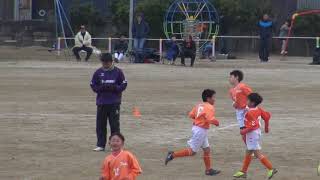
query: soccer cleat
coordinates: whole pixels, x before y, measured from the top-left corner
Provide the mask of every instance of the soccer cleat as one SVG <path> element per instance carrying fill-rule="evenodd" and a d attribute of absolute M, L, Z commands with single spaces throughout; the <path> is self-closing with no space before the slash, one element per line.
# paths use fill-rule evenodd
<path fill-rule="evenodd" d="M 271 169 L 273 170 L 268 170 L 267 176 L 269 180 L 270 179 L 278 172 L 276 169 L 275 169 Z"/>
<path fill-rule="evenodd" d="M 214 176 L 220 173 L 222 171 L 218 170 L 211 169 L 207 170 L 206 169 L 205 174 L 208 176 Z"/>
<path fill-rule="evenodd" d="M 169 161 L 172 161 L 174 159 L 173 154 L 175 152 L 169 151 L 165 160 L 165 165 L 167 165 Z"/>
<path fill-rule="evenodd" d="M 101 147 L 95 147 L 97 148 L 93 149 L 93 151 L 100 152 L 100 151 L 104 151 L 105 149 Z"/>
<path fill-rule="evenodd" d="M 239 171 L 232 176 L 235 178 L 246 178 L 247 177 L 246 173 L 242 172 L 243 171 Z"/>

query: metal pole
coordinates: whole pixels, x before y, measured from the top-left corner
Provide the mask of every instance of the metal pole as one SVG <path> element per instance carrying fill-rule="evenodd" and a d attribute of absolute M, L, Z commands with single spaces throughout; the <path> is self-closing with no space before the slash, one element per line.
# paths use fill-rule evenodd
<path fill-rule="evenodd" d="M 18 0 L 15 0 L 14 3 L 14 20 L 17 21 L 19 20 L 19 15 L 20 17 L 19 12 L 19 4 Z"/>
<path fill-rule="evenodd" d="M 60 7 L 57 0 L 55 0 L 56 6 L 57 4 L 59 18 L 62 31 L 62 33 L 65 43 L 65 47 L 63 48 L 68 48 L 67 42 L 65 36 L 66 38 L 65 33 L 63 22 L 61 15 Z"/>
<path fill-rule="evenodd" d="M 60 1 L 61 0 L 57 0 L 58 4 L 60 8 L 58 9 L 62 10 L 63 15 L 67 23 L 68 27 L 72 34 L 73 37 L 75 35 L 70 23 L 65 12 L 63 7 Z"/>
<path fill-rule="evenodd" d="M 55 18 L 55 23 L 56 37 L 57 39 L 59 36 L 58 28 L 58 24 L 57 20 L 58 22 L 57 18 L 58 20 L 57 13 L 57 5 L 55 1 L 54 2 L 54 8 L 55 14 L 54 12 L 55 16 L 54 14 Z"/>
<path fill-rule="evenodd" d="M 164 65 L 164 61 L 162 61 L 162 40 L 160 37 L 159 44 L 159 54 L 160 58 L 159 56 L 160 60 L 160 62 L 161 60 Z"/>
<path fill-rule="evenodd" d="M 212 57 L 215 58 L 215 42 L 216 38 L 215 34 L 212 38 Z"/>
<path fill-rule="evenodd" d="M 132 49 L 132 42 L 133 34 L 132 36 L 133 21 L 134 5 L 134 0 L 130 0 L 130 4 L 129 19 L 129 46 L 128 48 L 130 52 Z"/>
<path fill-rule="evenodd" d="M 57 50 L 58 56 L 60 56 L 61 44 L 60 45 L 61 39 L 59 36 L 57 39 Z"/>
<path fill-rule="evenodd" d="M 110 54 L 112 51 L 112 39 L 110 36 L 108 39 L 108 50 Z"/>
<path fill-rule="evenodd" d="M 316 48 L 320 48 L 320 37 L 316 37 Z"/>

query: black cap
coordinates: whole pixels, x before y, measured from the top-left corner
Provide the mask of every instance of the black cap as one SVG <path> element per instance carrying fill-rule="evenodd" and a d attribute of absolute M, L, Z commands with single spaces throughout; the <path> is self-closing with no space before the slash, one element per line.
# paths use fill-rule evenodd
<path fill-rule="evenodd" d="M 109 53 L 102 53 L 100 59 L 102 62 L 112 62 L 113 60 L 112 55 Z"/>

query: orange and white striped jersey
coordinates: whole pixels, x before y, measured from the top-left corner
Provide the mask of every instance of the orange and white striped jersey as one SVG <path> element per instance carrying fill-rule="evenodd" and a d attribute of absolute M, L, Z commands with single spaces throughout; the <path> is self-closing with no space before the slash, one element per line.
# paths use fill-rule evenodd
<path fill-rule="evenodd" d="M 247 85 L 243 83 L 239 83 L 236 87 L 230 89 L 229 92 L 231 98 L 234 102 L 235 104 L 235 108 L 238 109 L 245 109 L 247 104 L 247 96 L 252 93 L 252 89 Z"/>
<path fill-rule="evenodd" d="M 135 180 L 138 175 L 142 173 L 142 171 L 138 162 L 136 158 L 133 154 L 128 151 L 127 151 L 122 150 L 117 156 L 112 155 L 112 154 L 107 156 L 104 161 L 102 167 L 102 172 L 101 176 L 106 180 L 121 180 L 125 178 L 127 178 L 130 180 Z"/>
<path fill-rule="evenodd" d="M 259 107 L 254 107 L 256 108 L 249 108 L 245 115 L 245 127 L 253 130 L 258 129 L 261 127 L 260 121 L 261 117 L 263 119 L 265 123 L 265 127 L 268 128 L 269 124 L 269 121 L 271 117 L 271 114 L 268 112 Z"/>
<path fill-rule="evenodd" d="M 190 113 L 189 112 L 189 117 L 193 120 L 193 124 L 196 126 L 203 128 L 208 129 L 210 128 L 210 124 L 214 124 L 214 125 L 218 126 L 219 124 L 218 120 L 215 117 L 215 110 L 214 106 L 209 103 L 205 102 L 203 102 L 194 107 Z"/>

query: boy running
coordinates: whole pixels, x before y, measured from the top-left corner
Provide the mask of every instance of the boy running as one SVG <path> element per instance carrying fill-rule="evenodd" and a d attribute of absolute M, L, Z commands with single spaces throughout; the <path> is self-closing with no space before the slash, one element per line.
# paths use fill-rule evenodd
<path fill-rule="evenodd" d="M 243 72 L 239 70 L 233 70 L 230 74 L 229 81 L 232 86 L 232 87 L 229 91 L 230 96 L 233 102 L 233 107 L 235 108 L 236 112 L 236 118 L 238 122 L 240 129 L 243 129 L 245 125 L 244 124 L 244 118 L 246 111 L 247 96 L 251 93 L 252 93 L 252 89 L 247 85 L 243 83 L 242 82 L 242 81 L 244 77 Z M 245 142 L 245 136 L 242 136 L 242 137 Z"/>
<path fill-rule="evenodd" d="M 109 141 L 112 150 L 112 154 L 108 155 L 105 159 L 103 163 L 102 169 L 102 173 L 100 179 L 101 180 L 135 180 L 138 175 L 141 174 L 142 171 L 138 162 L 136 158 L 133 154 L 128 151 L 123 150 L 124 142 L 125 141 L 124 137 L 121 133 L 117 132 L 110 136 Z"/>
<path fill-rule="evenodd" d="M 257 93 L 253 93 L 248 96 L 248 101 L 247 103 L 249 108 L 247 113 L 245 115 L 245 128 L 241 129 L 240 132 L 241 135 L 246 135 L 246 141 L 247 151 L 243 163 L 242 170 L 233 175 L 234 178 L 246 178 L 246 174 L 250 163 L 252 159 L 252 154 L 254 154 L 268 170 L 267 176 L 270 180 L 277 172 L 277 170 L 273 168 L 272 164 L 267 158 L 267 157 L 262 154 L 261 149 L 260 143 L 261 139 L 260 118 L 264 119 L 265 129 L 265 133 L 269 133 L 269 121 L 271 116 L 270 113 L 265 111 L 261 107 L 257 107 L 264 99 Z"/>
<path fill-rule="evenodd" d="M 190 113 L 189 112 L 189 117 L 193 120 L 192 135 L 191 139 L 188 142 L 189 148 L 178 151 L 173 152 L 169 151 L 165 160 L 165 165 L 167 165 L 169 161 L 171 161 L 176 158 L 182 157 L 193 156 L 202 148 L 203 150 L 203 158 L 206 169 L 205 174 L 209 176 L 213 176 L 219 174 L 221 171 L 212 169 L 211 164 L 210 148 L 209 145 L 207 132 L 210 127 L 210 124 L 214 124 L 215 126 L 219 126 L 219 121 L 215 117 L 215 108 L 214 110 L 215 97 L 216 91 L 209 89 L 203 90 L 202 97 L 203 102 L 194 107 Z"/>

